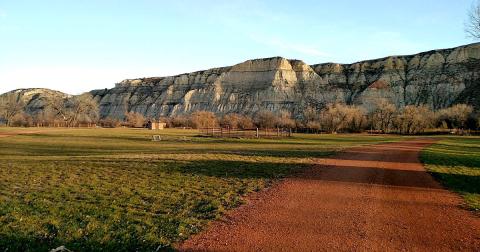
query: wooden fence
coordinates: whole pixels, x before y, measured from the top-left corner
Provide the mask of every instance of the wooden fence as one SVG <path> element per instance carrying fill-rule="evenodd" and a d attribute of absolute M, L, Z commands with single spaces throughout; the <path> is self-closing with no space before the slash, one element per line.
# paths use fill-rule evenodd
<path fill-rule="evenodd" d="M 200 134 L 204 136 L 212 137 L 227 138 L 275 138 L 290 137 L 292 133 L 291 129 L 287 128 L 273 128 L 261 129 L 257 128 L 253 129 L 241 129 L 219 128 L 200 128 Z"/>

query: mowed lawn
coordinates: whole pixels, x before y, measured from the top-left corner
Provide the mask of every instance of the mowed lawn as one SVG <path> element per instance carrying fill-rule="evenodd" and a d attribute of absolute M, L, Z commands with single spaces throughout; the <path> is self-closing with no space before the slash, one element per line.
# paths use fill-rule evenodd
<path fill-rule="evenodd" d="M 480 212 L 480 137 L 449 137 L 422 151 L 422 160 L 425 164 L 428 171 L 439 181 L 448 188 L 459 193 L 465 199 L 467 207 L 477 212 Z"/>
<path fill-rule="evenodd" d="M 200 231 L 210 221 L 221 216 L 223 212 L 239 205 L 246 194 L 263 189 L 278 179 L 295 173 L 314 163 L 315 158 L 322 157 L 346 147 L 398 140 L 400 137 L 357 135 L 299 135 L 286 139 L 217 139 L 197 137 L 197 131 L 179 130 L 152 131 L 133 129 L 39 129 L 40 132 L 0 138 L 0 251 L 45 251 L 63 245 L 73 251 L 122 251 L 168 249 L 172 244 Z M 162 134 L 163 142 L 151 142 L 152 134 Z M 19 131 L 15 129 L 1 128 L 0 132 Z"/>

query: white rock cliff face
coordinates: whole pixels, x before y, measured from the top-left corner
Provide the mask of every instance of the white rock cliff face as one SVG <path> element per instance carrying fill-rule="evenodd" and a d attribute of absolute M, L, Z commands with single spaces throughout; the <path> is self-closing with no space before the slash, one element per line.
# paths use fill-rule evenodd
<path fill-rule="evenodd" d="M 292 112 L 295 117 L 300 117 L 306 107 L 315 107 L 320 109 L 328 103 L 337 102 L 362 105 L 369 109 L 379 99 L 388 99 L 399 107 L 412 104 L 426 104 L 435 110 L 455 103 L 466 102 L 478 107 L 480 103 L 480 43 L 449 49 L 432 51 L 409 56 L 395 56 L 349 64 L 341 64 L 329 63 L 310 66 L 299 60 L 288 60 L 280 57 L 251 60 L 229 67 L 218 68 L 174 76 L 126 80 L 119 83 L 112 89 L 90 91 L 99 102 L 102 117 L 112 117 L 123 118 L 126 111 L 135 111 L 150 117 L 168 116 L 189 113 L 200 110 L 206 110 L 221 114 L 233 112 L 251 114 L 262 109 L 274 111 L 286 110 Z"/>

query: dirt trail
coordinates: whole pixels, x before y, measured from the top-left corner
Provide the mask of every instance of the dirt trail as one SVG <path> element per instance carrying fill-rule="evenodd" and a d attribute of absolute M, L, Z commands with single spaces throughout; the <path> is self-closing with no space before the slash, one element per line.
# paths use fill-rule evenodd
<path fill-rule="evenodd" d="M 458 196 L 442 188 L 424 169 L 418 158 L 419 151 L 432 142 L 428 140 L 411 141 L 354 148 L 327 159 L 320 160 L 318 165 L 297 178 L 288 179 L 266 192 L 257 194 L 245 205 L 230 212 L 223 220 L 214 222 L 206 231 L 193 237 L 177 248 L 183 251 L 357 251 L 480 251 L 480 219 L 472 213 L 461 208 L 462 202 Z"/>

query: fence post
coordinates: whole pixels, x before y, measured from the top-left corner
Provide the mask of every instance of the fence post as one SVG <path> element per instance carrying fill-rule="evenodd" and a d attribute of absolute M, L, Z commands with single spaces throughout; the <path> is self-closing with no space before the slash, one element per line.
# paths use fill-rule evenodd
<path fill-rule="evenodd" d="M 259 130 L 257 126 L 256 131 L 256 138 L 259 138 Z"/>
<path fill-rule="evenodd" d="M 281 136 L 280 135 L 280 130 L 277 126 L 277 137 Z"/>

